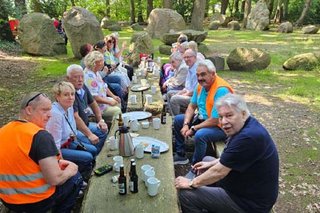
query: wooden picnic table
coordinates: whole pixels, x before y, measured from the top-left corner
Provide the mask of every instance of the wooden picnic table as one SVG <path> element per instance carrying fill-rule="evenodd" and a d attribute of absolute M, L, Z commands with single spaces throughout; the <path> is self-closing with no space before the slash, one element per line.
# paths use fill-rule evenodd
<path fill-rule="evenodd" d="M 111 182 L 112 177 L 118 174 L 114 171 L 99 177 L 93 175 L 91 178 L 88 185 L 88 189 L 83 201 L 81 212 L 108 212 L 121 213 L 121 212 L 130 213 L 150 212 L 157 213 L 168 212 L 172 213 L 179 212 L 179 208 L 176 190 L 174 186 L 174 181 L 175 177 L 174 172 L 172 145 L 172 132 L 171 127 L 172 123 L 172 119 L 168 117 L 166 125 L 161 125 L 160 130 L 154 130 L 152 126 L 147 129 L 140 129 L 137 133 L 141 136 L 149 136 L 162 141 L 168 144 L 169 149 L 166 153 L 161 153 L 160 158 L 157 159 L 151 158 L 150 152 L 145 154 L 143 159 L 136 159 L 137 167 L 137 173 L 139 177 L 139 192 L 134 194 L 130 192 L 129 187 L 127 195 L 119 195 L 118 190 L 118 185 Z M 161 182 L 158 195 L 152 197 L 147 194 L 147 189 L 144 183 L 141 179 L 141 172 L 140 167 L 144 164 L 149 164 L 155 168 L 156 176 Z M 112 157 L 118 155 L 118 151 L 110 151 L 107 141 L 101 152 L 97 157 L 96 162 L 96 169 L 106 164 L 113 164 Z M 125 173 L 127 177 L 127 181 L 129 181 L 130 159 L 135 157 L 124 157 Z M 118 127 L 117 122 L 116 121 L 110 130 L 109 136 L 112 136 Z"/>

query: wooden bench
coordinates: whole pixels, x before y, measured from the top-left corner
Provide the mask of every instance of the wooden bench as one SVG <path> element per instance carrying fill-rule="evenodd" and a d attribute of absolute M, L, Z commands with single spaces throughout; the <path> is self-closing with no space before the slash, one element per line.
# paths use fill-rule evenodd
<path fill-rule="evenodd" d="M 118 212 L 130 212 L 134 213 L 147 212 L 168 212 L 172 213 L 179 212 L 179 208 L 177 194 L 174 184 L 175 177 L 174 172 L 172 148 L 171 119 L 167 119 L 167 123 L 158 130 L 154 130 L 151 126 L 147 129 L 142 129 L 137 132 L 141 136 L 148 136 L 153 137 L 167 143 L 169 147 L 169 151 L 161 154 L 159 159 L 153 159 L 149 153 L 145 153 L 144 159 L 136 159 L 137 167 L 137 173 L 139 177 L 139 193 L 133 194 L 128 191 L 127 195 L 119 195 L 117 185 L 111 182 L 112 177 L 119 174 L 113 171 L 100 177 L 92 176 L 88 184 L 88 189 L 83 200 L 81 212 Z M 147 193 L 147 190 L 141 178 L 141 174 L 140 167 L 144 164 L 150 164 L 155 168 L 156 176 L 161 182 L 158 195 L 154 197 L 150 197 Z M 118 155 L 118 151 L 110 151 L 107 142 L 101 152 L 97 157 L 96 162 L 96 168 L 106 164 L 106 163 L 113 164 L 112 156 Z M 128 174 L 130 167 L 130 159 L 134 157 L 124 157 L 125 172 L 128 180 Z M 113 135 L 117 128 L 117 123 L 113 124 L 110 130 L 109 136 Z"/>

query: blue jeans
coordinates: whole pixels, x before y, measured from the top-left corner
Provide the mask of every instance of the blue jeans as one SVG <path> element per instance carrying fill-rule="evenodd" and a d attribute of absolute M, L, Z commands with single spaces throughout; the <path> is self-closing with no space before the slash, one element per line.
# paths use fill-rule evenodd
<path fill-rule="evenodd" d="M 101 130 L 97 125 L 97 123 L 91 122 L 90 122 L 88 127 L 92 133 L 96 135 L 99 139 L 99 142 L 96 144 L 91 144 L 91 142 L 82 132 L 78 131 L 77 134 L 77 138 L 81 141 L 88 144 L 93 145 L 96 147 L 96 153 L 99 154 L 104 145 L 105 142 L 107 137 L 107 133 L 102 131 Z"/>
<path fill-rule="evenodd" d="M 127 103 L 128 97 L 127 92 L 125 92 L 124 88 L 121 87 L 121 78 L 118 76 L 112 76 L 108 75 L 103 78 L 104 82 L 106 82 L 108 85 L 112 93 L 119 97 L 120 97 L 121 101 L 121 109 L 123 113 L 126 112 Z"/>
<path fill-rule="evenodd" d="M 90 144 L 84 143 L 82 144 L 86 147 L 87 151 L 79 150 L 76 149 L 78 143 L 75 141 L 70 144 L 69 148 L 62 148 L 61 151 L 63 158 L 67 160 L 71 161 L 78 165 L 80 173 L 82 174 L 91 172 L 93 162 L 97 154 L 97 150 L 96 147 Z"/>
<path fill-rule="evenodd" d="M 57 186 L 54 194 L 48 198 L 39 202 L 30 204 L 10 204 L 4 203 L 9 209 L 16 212 L 45 213 L 52 209 L 52 213 L 70 213 L 73 208 L 82 185 L 83 180 L 79 172 L 77 174 L 70 178 L 64 183 L 61 185 Z"/>
<path fill-rule="evenodd" d="M 218 127 L 211 127 L 209 128 L 202 128 L 196 131 L 195 136 L 194 134 L 195 148 L 193 156 L 192 163 L 193 164 L 194 164 L 202 160 L 205 156 L 207 148 L 207 143 L 220 141 L 226 139 L 226 136 L 223 130 Z M 182 129 L 184 121 L 184 114 L 180 114 L 176 116 L 175 117 L 174 123 L 175 141 L 175 145 L 176 151 L 178 155 L 183 156 L 185 155 L 185 140 L 184 136 L 180 133 L 181 128 Z"/>

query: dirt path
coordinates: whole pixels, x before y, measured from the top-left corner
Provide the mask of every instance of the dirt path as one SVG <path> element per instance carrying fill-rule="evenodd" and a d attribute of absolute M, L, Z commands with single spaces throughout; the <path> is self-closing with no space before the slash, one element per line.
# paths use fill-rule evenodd
<path fill-rule="evenodd" d="M 320 117 L 318 112 L 312 110 L 307 106 L 288 100 L 283 100 L 274 96 L 273 91 L 278 88 L 271 88 L 266 85 L 249 85 L 241 82 L 241 80 L 227 79 L 240 92 L 244 94 L 252 114 L 262 122 L 268 129 L 277 144 L 280 156 L 281 165 L 280 192 L 278 201 L 275 207 L 275 212 L 320 212 L 320 190 L 318 185 L 320 185 L 320 159 L 318 149 L 320 142 L 316 141 L 319 137 Z M 29 91 L 36 90 L 47 90 L 51 88 L 53 84 L 58 79 L 47 78 L 40 79 L 35 77 L 34 70 L 38 65 L 30 61 L 24 61 L 21 57 L 8 55 L 0 51 L 0 69 L 1 73 L 0 86 L 0 127 L 15 117 L 18 107 L 22 95 Z M 308 150 L 311 157 L 298 161 L 293 160 Z"/>

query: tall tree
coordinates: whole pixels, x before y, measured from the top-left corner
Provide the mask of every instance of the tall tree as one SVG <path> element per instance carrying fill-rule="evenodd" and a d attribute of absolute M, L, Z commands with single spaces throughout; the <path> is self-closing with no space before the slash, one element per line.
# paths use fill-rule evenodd
<path fill-rule="evenodd" d="M 205 12 L 204 17 L 208 17 L 209 15 L 209 10 L 210 0 L 205 0 Z"/>
<path fill-rule="evenodd" d="M 203 29 L 203 23 L 205 8 L 205 1 L 203 0 L 195 0 L 194 2 L 192 15 L 191 22 L 191 28 L 193 29 L 202 31 Z"/>
<path fill-rule="evenodd" d="M 147 16 L 148 18 L 150 14 L 153 9 L 153 0 L 147 0 Z"/>
<path fill-rule="evenodd" d="M 33 0 L 29 1 L 31 2 L 31 7 L 34 13 L 35 12 L 42 12 L 41 4 L 39 0 Z"/>
<path fill-rule="evenodd" d="M 276 23 L 281 23 L 283 19 L 283 0 L 277 0 L 277 8 L 276 6 L 274 14 L 274 18 L 273 22 Z"/>
<path fill-rule="evenodd" d="M 226 13 L 227 7 L 228 9 L 229 0 L 221 0 L 221 14 L 225 15 Z"/>
<path fill-rule="evenodd" d="M 311 4 L 312 0 L 305 0 L 304 7 L 301 14 L 299 18 L 295 23 L 296 26 L 298 26 L 302 25 L 304 20 L 306 16 L 308 11 L 309 11 Z"/>
<path fill-rule="evenodd" d="M 106 16 L 110 18 L 110 0 L 105 0 L 106 8 Z"/>
<path fill-rule="evenodd" d="M 137 1 L 138 5 L 138 18 L 137 16 L 138 20 L 138 23 L 143 23 L 144 22 L 142 8 L 142 4 L 141 0 L 139 0 Z"/>
<path fill-rule="evenodd" d="M 23 15 L 27 14 L 27 11 L 26 4 L 25 0 L 15 0 L 14 3 L 15 1 L 15 5 L 17 13 L 17 18 L 20 19 Z"/>
<path fill-rule="evenodd" d="M 249 14 L 250 14 L 251 10 L 251 0 L 245 0 L 244 12 L 243 27 L 244 28 L 246 28 L 247 23 Z"/>
<path fill-rule="evenodd" d="M 167 8 L 172 9 L 173 8 L 173 4 L 172 0 L 163 0 L 163 8 Z"/>
<path fill-rule="evenodd" d="M 135 4 L 134 0 L 130 0 L 130 20 L 131 24 L 135 23 Z"/>

